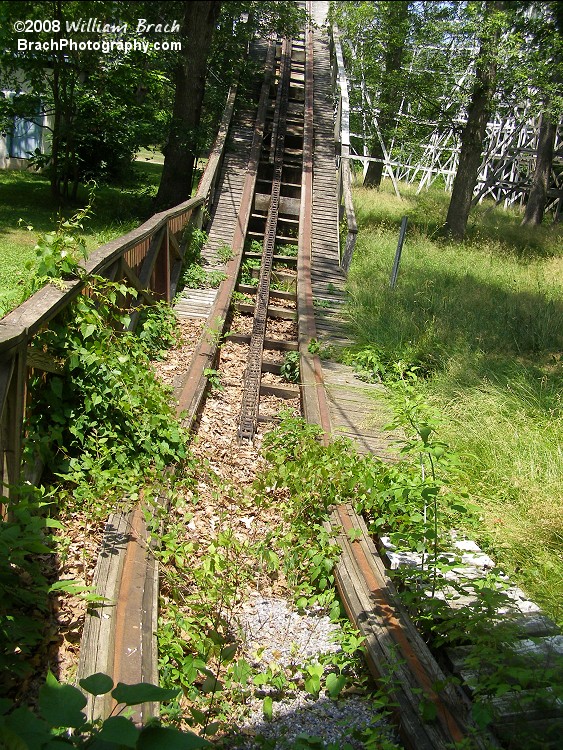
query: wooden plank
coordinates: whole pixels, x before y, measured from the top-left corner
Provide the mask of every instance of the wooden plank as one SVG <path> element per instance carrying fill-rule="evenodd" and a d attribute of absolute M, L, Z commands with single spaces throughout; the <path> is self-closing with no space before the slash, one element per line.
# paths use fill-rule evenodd
<path fill-rule="evenodd" d="M 154 585 L 155 563 L 152 551 L 148 544 L 148 534 L 144 514 L 146 509 L 138 504 L 129 517 L 129 532 L 122 565 L 119 596 L 116 605 L 113 638 L 113 667 L 112 674 L 115 682 L 134 684 L 144 676 L 157 675 L 157 655 L 155 634 L 152 628 L 155 620 L 157 608 L 157 589 Z M 131 719 L 138 724 L 143 723 L 154 714 L 154 704 L 141 704 L 131 708 Z"/>
<path fill-rule="evenodd" d="M 6 491 L 11 495 L 10 488 L 18 485 L 21 478 L 25 407 L 26 382 L 27 378 L 27 346 L 23 343 L 18 346 L 17 351 L 14 355 L 11 377 L 8 382 L 5 404 L 1 417 L 3 425 L 2 451 L 4 455 L 0 457 L 3 465 L 2 479 L 6 486 L 1 489 L 3 496 Z"/>
<path fill-rule="evenodd" d="M 295 310 L 268 305 L 267 313 L 269 318 L 276 318 L 286 320 L 297 320 L 297 311 Z M 243 313 L 252 314 L 254 313 L 254 305 L 237 301 L 234 306 L 236 310 Z"/>
<path fill-rule="evenodd" d="M 147 302 L 149 304 L 153 304 L 156 302 L 156 298 L 152 295 L 148 289 L 142 285 L 139 279 L 123 257 L 121 260 L 121 271 L 131 286 L 141 294 Z"/>
<path fill-rule="evenodd" d="M 173 232 L 169 232 L 169 246 L 174 254 L 175 258 L 181 260 L 182 258 L 182 252 L 178 240 Z"/>
<path fill-rule="evenodd" d="M 12 357 L 6 361 L 0 363 L 0 421 L 2 417 L 6 403 L 8 391 L 15 365 L 16 357 Z"/>
<path fill-rule="evenodd" d="M 262 359 L 261 370 L 262 373 L 269 373 L 277 375 L 281 375 L 281 369 L 282 365 L 278 362 L 273 362 Z"/>
<path fill-rule="evenodd" d="M 33 346 L 29 346 L 27 352 L 27 363 L 28 367 L 42 370 L 42 371 L 56 374 L 60 374 L 64 372 L 64 363 L 57 360 L 46 352 L 39 350 Z"/>
<path fill-rule="evenodd" d="M 343 551 L 335 571 L 344 605 L 349 617 L 365 639 L 366 656 L 369 667 L 376 679 L 383 679 L 391 703 L 399 707 L 394 717 L 399 723 L 400 734 L 407 747 L 416 750 L 434 750 L 445 747 L 443 744 L 435 744 L 434 739 L 429 737 L 425 727 L 421 725 L 416 698 L 409 685 L 411 677 L 394 650 L 385 626 L 381 621 L 376 607 L 362 577 L 355 564 L 348 537 L 340 531 L 341 527 L 336 517 L 332 515 L 329 530 L 337 532 L 336 540 Z"/>
<path fill-rule="evenodd" d="M 556 718 L 547 721 L 543 720 L 518 721 L 514 724 L 507 723 L 495 725 L 495 733 L 504 746 L 514 748 L 516 739 L 519 747 L 528 750 L 560 750 L 563 731 L 563 719 Z"/>
<path fill-rule="evenodd" d="M 166 228 L 164 227 L 152 237 L 149 248 L 142 265 L 139 275 L 139 282 L 142 288 L 148 288 L 150 279 L 153 273 L 158 255 L 166 237 Z"/>
<path fill-rule="evenodd" d="M 290 301 L 296 301 L 296 292 L 286 292 L 278 290 L 270 290 L 269 297 L 270 295 L 270 299 L 280 299 Z M 240 284 L 237 287 L 237 291 L 251 295 L 255 295 L 257 292 L 257 287 L 252 285 Z"/>
<path fill-rule="evenodd" d="M 264 339 L 264 349 L 286 351 L 297 351 L 299 347 L 298 342 L 294 341 L 280 340 L 269 338 Z M 250 335 L 234 333 L 229 333 L 229 341 L 242 344 L 249 344 L 251 339 Z"/>
<path fill-rule="evenodd" d="M 298 387 L 282 386 L 277 386 L 269 384 L 260 384 L 260 395 L 273 396 L 284 399 L 294 399 L 300 397 L 300 391 Z"/>
<path fill-rule="evenodd" d="M 86 615 L 81 643 L 77 676 L 77 682 L 81 679 L 97 672 L 113 675 L 113 648 L 115 607 L 119 594 L 119 589 L 124 559 L 124 551 L 130 536 L 129 529 L 130 514 L 116 513 L 111 515 L 106 524 L 101 548 L 98 555 L 93 582 L 93 588 L 96 594 L 104 599 L 100 604 L 90 605 Z M 87 703 L 85 710 L 88 721 L 107 716 L 111 708 L 111 696 L 107 695 L 96 698 L 87 693 Z"/>

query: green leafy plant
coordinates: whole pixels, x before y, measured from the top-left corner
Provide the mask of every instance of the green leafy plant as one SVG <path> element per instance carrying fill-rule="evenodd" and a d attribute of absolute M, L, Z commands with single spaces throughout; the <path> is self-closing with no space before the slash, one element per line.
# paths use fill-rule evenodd
<path fill-rule="evenodd" d="M 222 317 L 218 317 L 213 321 L 212 321 L 205 327 L 204 331 L 205 335 L 209 342 L 217 347 L 219 347 L 230 334 L 228 332 L 224 333 L 225 321 Z"/>
<path fill-rule="evenodd" d="M 251 240 L 249 243 L 248 240 L 245 244 L 244 251 L 245 253 L 250 252 L 260 254 L 262 254 L 263 248 L 263 243 L 258 240 Z"/>
<path fill-rule="evenodd" d="M 217 254 L 220 260 L 224 263 L 226 263 L 232 259 L 234 255 L 232 248 L 227 245 L 221 245 L 217 250 Z"/>
<path fill-rule="evenodd" d="M 179 334 L 176 317 L 172 309 L 167 303 L 160 301 L 153 305 L 143 308 L 139 320 L 137 335 L 148 357 L 152 359 L 161 359 L 165 351 L 179 344 Z"/>
<path fill-rule="evenodd" d="M 243 657 L 236 658 L 239 645 L 234 635 L 229 613 L 243 581 L 255 573 L 238 562 L 242 556 L 249 554 L 248 545 L 240 541 L 230 529 L 223 530 L 203 548 L 185 539 L 185 529 L 178 524 L 161 536 L 156 553 L 162 561 L 163 579 L 163 592 L 166 598 L 158 630 L 160 671 L 162 683 L 168 686 L 181 685 L 183 692 L 190 699 L 191 724 L 200 726 L 206 735 L 216 732 L 218 728 L 226 723 L 228 708 L 222 709 L 223 694 L 231 696 L 234 701 L 241 700 L 249 694 L 253 670 Z M 173 706 L 169 718 L 175 718 L 177 709 Z"/>
<path fill-rule="evenodd" d="M 321 349 L 321 345 L 319 341 L 315 338 L 312 338 L 309 343 L 308 348 L 309 353 L 313 354 L 317 354 L 319 353 Z"/>
<path fill-rule="evenodd" d="M 227 277 L 224 272 L 215 270 L 207 271 L 198 263 L 191 263 L 184 271 L 182 275 L 180 286 L 190 288 L 218 288 Z"/>
<path fill-rule="evenodd" d="M 286 245 L 278 245 L 276 248 L 276 254 L 285 256 L 290 257 L 297 257 L 298 253 L 298 246 L 293 244 Z"/>
<path fill-rule="evenodd" d="M 122 714 L 125 708 L 143 703 L 168 701 L 177 696 L 178 690 L 165 689 L 148 683 L 129 685 L 118 683 L 115 687 L 111 678 L 103 673 L 94 674 L 80 681 L 81 690 L 71 685 L 59 683 L 55 676 L 49 671 L 45 684 L 40 688 L 37 713 L 26 707 L 16 707 L 7 700 L 0 705 L 0 741 L 4 747 L 17 748 L 32 747 L 37 750 L 59 747 L 86 748 L 96 746 L 117 750 L 124 747 L 151 750 L 164 747 L 173 747 L 179 750 L 194 750 L 211 746 L 208 741 L 188 731 L 182 732 L 172 727 L 165 727 L 155 723 L 139 728 L 133 721 Z M 110 693 L 118 705 L 107 719 L 88 722 L 82 709 L 86 706 L 87 700 L 84 692 L 96 697 Z"/>
<path fill-rule="evenodd" d="M 258 282 L 258 278 L 253 275 L 253 269 L 259 269 L 261 265 L 261 260 L 254 258 L 248 258 L 243 261 L 241 266 L 240 279 L 240 283 L 248 285 L 257 286 Z"/>
<path fill-rule="evenodd" d="M 103 488 L 112 488 L 124 497 L 135 495 L 141 478 L 152 468 L 162 471 L 165 466 L 186 457 L 185 437 L 175 418 L 166 392 L 156 380 L 146 354 L 146 344 L 132 333 L 119 333 L 130 319 L 119 305 L 120 300 L 136 293 L 123 285 L 96 278 L 89 281 L 89 296 L 82 295 L 33 340 L 33 346 L 60 363 L 61 373 L 34 377 L 30 384 L 32 406 L 28 419 L 27 455 L 37 450 L 48 468 L 66 483 L 74 486 L 75 497 L 95 499 Z"/>
<path fill-rule="evenodd" d="M 281 374 L 283 378 L 289 382 L 298 383 L 300 376 L 300 357 L 299 352 L 291 351 L 285 354 L 283 362 L 281 366 Z"/>
<path fill-rule="evenodd" d="M 250 295 L 236 291 L 234 291 L 231 298 L 232 302 L 241 302 L 245 304 L 252 304 L 252 298 Z"/>
<path fill-rule="evenodd" d="M 40 235 L 35 248 L 36 260 L 26 263 L 26 268 L 33 271 L 31 282 L 32 291 L 39 289 L 49 280 L 63 279 L 79 275 L 79 262 L 87 257 L 85 240 L 82 234 L 84 227 L 84 221 L 91 216 L 95 190 L 91 189 L 88 204 L 68 219 L 60 218 L 55 230 Z M 26 227 L 31 231 L 34 227 Z"/>
<path fill-rule="evenodd" d="M 189 224 L 185 227 L 183 239 L 186 245 L 186 250 L 184 258 L 184 265 L 187 266 L 196 263 L 201 265 L 201 252 L 208 239 L 208 233 L 192 224 Z"/>
<path fill-rule="evenodd" d="M 44 490 L 27 485 L 18 488 L 18 500 L 8 504 L 6 518 L 0 520 L 0 631 L 1 640 L 0 653 L 0 671 L 3 676 L 0 695 L 4 695 L 16 686 L 17 682 L 30 674 L 33 669 L 32 658 L 41 648 L 45 633 L 45 618 L 49 605 L 49 582 L 39 556 L 52 553 L 52 544 L 48 530 L 61 525 L 57 520 L 49 518 L 46 511 L 52 500 Z"/>
<path fill-rule="evenodd" d="M 341 361 L 352 366 L 356 369 L 359 378 L 365 381 L 374 383 L 379 382 L 391 383 L 397 380 L 408 380 L 411 376 L 426 377 L 432 373 L 432 365 L 423 359 L 413 355 L 412 358 L 395 358 L 394 354 L 375 344 L 370 344 L 357 347 L 346 348 L 338 357 Z"/>
<path fill-rule="evenodd" d="M 203 373 L 207 380 L 212 390 L 219 391 L 223 391 L 224 387 L 221 381 L 221 375 L 219 371 L 215 369 L 211 368 L 205 368 Z"/>

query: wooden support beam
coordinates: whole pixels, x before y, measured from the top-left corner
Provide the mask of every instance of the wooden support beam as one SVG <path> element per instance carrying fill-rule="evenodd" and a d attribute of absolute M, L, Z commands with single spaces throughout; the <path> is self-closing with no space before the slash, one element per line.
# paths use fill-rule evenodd
<path fill-rule="evenodd" d="M 154 304 L 156 300 L 155 296 L 147 289 L 142 286 L 138 278 L 123 257 L 121 263 L 123 276 L 125 277 L 131 286 L 135 289 L 144 297 L 148 304 Z"/>
<path fill-rule="evenodd" d="M 37 369 L 54 374 L 60 374 L 64 372 L 64 363 L 57 360 L 46 352 L 41 351 L 30 345 L 27 350 L 27 364 L 29 368 Z"/>

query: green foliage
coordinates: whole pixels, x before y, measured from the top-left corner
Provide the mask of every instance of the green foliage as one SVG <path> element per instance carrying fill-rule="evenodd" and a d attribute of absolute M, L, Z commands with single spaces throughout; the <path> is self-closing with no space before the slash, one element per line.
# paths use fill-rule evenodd
<path fill-rule="evenodd" d="M 331 301 L 317 298 L 313 300 L 313 304 L 315 308 L 320 308 L 322 309 L 330 307 L 330 302 Z"/>
<path fill-rule="evenodd" d="M 38 556 L 51 553 L 51 544 L 47 530 L 57 526 L 58 522 L 47 517 L 45 510 L 51 499 L 41 490 L 27 485 L 20 488 L 18 499 L 7 506 L 7 518 L 0 521 L 0 671 L 3 676 L 0 695 L 10 691 L 16 683 L 33 670 L 31 658 L 41 646 L 45 637 L 43 617 L 48 609 L 49 582 Z"/>
<path fill-rule="evenodd" d="M 276 247 L 276 254 L 277 254 L 289 257 L 297 257 L 298 253 L 298 245 L 293 244 L 285 245 L 280 245 Z"/>
<path fill-rule="evenodd" d="M 186 246 L 184 261 L 187 266 L 196 263 L 201 264 L 201 252 L 208 238 L 208 234 L 203 230 L 190 223 L 186 226 L 184 239 Z"/>
<path fill-rule="evenodd" d="M 281 374 L 284 379 L 292 383 L 298 383 L 300 376 L 300 357 L 299 352 L 291 351 L 285 354 L 281 369 Z"/>
<path fill-rule="evenodd" d="M 203 373 L 207 380 L 212 390 L 223 391 L 224 387 L 221 382 L 220 373 L 218 370 L 211 368 L 205 368 Z"/>
<path fill-rule="evenodd" d="M 525 591 L 557 620 L 561 620 L 562 583 L 560 520 L 563 464 L 561 455 L 552 448 L 561 441 L 561 392 L 560 353 L 562 345 L 563 309 L 561 302 L 561 228 L 557 226 L 522 227 L 520 213 L 484 205 L 475 207 L 476 219 L 463 245 L 433 239 L 446 206 L 448 196 L 434 189 L 416 196 L 411 186 L 402 186 L 403 200 L 399 201 L 382 188 L 375 204 L 367 190 L 355 190 L 356 213 L 360 228 L 357 249 L 348 278 L 351 331 L 358 345 L 344 354 L 347 361 L 385 381 L 397 378 L 395 363 L 401 363 L 402 378 L 412 371 L 418 376 L 418 388 L 441 413 L 443 439 L 464 455 L 467 486 L 481 507 L 479 527 L 466 516 L 463 525 L 485 550 L 494 550 L 496 559 Z M 408 212 L 412 233 L 403 260 L 396 290 L 389 290 L 388 283 L 401 216 Z"/>
<path fill-rule="evenodd" d="M 227 245 L 221 245 L 217 250 L 217 254 L 220 260 L 224 263 L 226 263 L 231 260 L 234 256 L 232 248 Z"/>
<path fill-rule="evenodd" d="M 17 54 L 17 34 L 13 23 L 21 18 L 37 18 L 41 3 L 29 2 L 3 5 L 0 27 L 2 31 L 2 54 L 0 58 L 4 81 L 17 94 L 9 99 L 1 98 L 0 104 L 4 117 L 40 118 L 48 112 L 51 116 L 50 155 L 35 154 L 35 164 L 45 169 L 49 177 L 53 195 L 76 199 L 79 184 L 94 178 L 100 182 L 113 180 L 127 171 L 139 146 L 164 139 L 170 108 L 170 86 L 168 75 L 175 56 L 159 55 L 153 49 L 124 51 L 113 50 L 69 49 L 56 53 L 36 50 L 30 55 Z M 118 22 L 110 3 L 98 4 L 90 2 L 79 5 L 65 2 L 54 10 L 50 22 L 59 24 L 63 32 L 67 23 L 78 22 L 82 13 L 95 18 L 98 11 L 106 18 L 120 24 L 127 22 L 135 26 L 138 11 L 131 6 L 122 8 Z M 48 45 L 53 31 L 48 29 L 34 31 L 33 41 Z M 75 31 L 73 39 L 78 43 L 84 42 L 88 32 Z M 142 13 L 152 16 L 154 12 L 147 6 Z"/>
<path fill-rule="evenodd" d="M 38 451 L 50 470 L 64 482 L 46 493 L 26 485 L 13 489 L 14 503 L 9 505 L 7 519 L 0 522 L 0 587 L 3 593 L 0 624 L 3 644 L 0 663 L 5 678 L 3 685 L 8 691 L 32 669 L 34 655 L 44 647 L 45 623 L 50 593 L 66 592 L 85 595 L 89 601 L 96 599 L 87 588 L 72 581 L 58 581 L 49 586 L 39 555 L 52 553 L 52 542 L 47 533 L 49 528 L 62 528 L 60 522 L 46 516 L 47 500 L 56 494 L 58 503 L 81 501 L 92 505 L 94 513 L 107 516 L 107 495 L 114 492 L 120 500 L 137 498 L 140 486 L 152 470 L 161 470 L 168 464 L 186 456 L 184 438 L 163 391 L 152 374 L 146 352 L 157 346 L 162 347 L 173 333 L 167 307 L 156 307 L 154 316 L 146 315 L 140 338 L 128 333 L 118 333 L 129 321 L 121 306 L 123 300 L 135 293 L 124 286 L 101 279 L 92 279 L 87 284 L 88 296 L 82 295 L 33 340 L 33 345 L 42 356 L 47 354 L 55 364 L 56 373 L 36 374 L 29 384 L 31 406 L 28 416 L 25 451 L 31 461 Z M 57 275 L 76 269 L 58 262 L 59 247 L 70 247 L 70 242 L 64 242 L 65 233 L 75 228 L 61 222 L 54 241 L 45 246 L 43 270 L 47 274 Z M 165 331 L 158 331 L 164 319 L 169 324 Z"/>
<path fill-rule="evenodd" d="M 0 267 L 0 315 L 4 314 L 30 296 L 35 285 L 36 266 L 39 260 L 35 248 L 38 244 L 36 232 L 43 235 L 53 232 L 53 224 L 63 224 L 76 213 L 76 208 L 66 207 L 61 213 L 57 202 L 48 196 L 48 181 L 44 174 L 36 174 L 28 171 L 0 170 L 0 253 L 2 260 Z M 134 169 L 134 178 L 120 182 L 118 187 L 100 186 L 96 189 L 95 213 L 90 213 L 86 221 L 82 220 L 83 230 L 76 233 L 77 244 L 72 254 L 79 260 L 83 254 L 80 240 L 84 241 L 87 252 L 131 230 L 151 214 L 151 194 L 154 189 L 150 183 L 155 178 L 151 170 L 155 165 L 136 162 Z M 81 188 L 78 197 L 78 204 L 87 206 L 91 197 Z"/>
<path fill-rule="evenodd" d="M 227 514 L 219 518 L 220 531 L 210 541 L 186 532 L 186 521 L 190 527 L 191 506 L 178 494 L 178 522 L 170 523 L 170 513 L 156 553 L 162 564 L 162 607 L 158 633 L 161 676 L 164 686 L 180 685 L 190 705 L 190 723 L 207 736 L 221 727 L 227 729 L 238 706 L 245 704 L 250 696 L 261 698 L 266 720 L 273 715 L 275 702 L 299 688 L 315 695 L 325 691 L 329 697 L 336 698 L 348 683 L 357 676 L 362 641 L 349 625 L 338 631 L 339 650 L 304 664 L 297 662 L 283 665 L 274 661 L 264 664 L 261 648 L 255 654 L 260 667 L 253 666 L 242 654 L 232 610 L 246 585 L 256 586 L 256 571 L 276 575 L 280 567 L 296 586 L 295 593 L 299 605 L 330 613 L 335 621 L 340 615 L 340 606 L 335 597 L 332 573 L 337 548 L 322 527 L 322 512 L 300 502 L 284 500 L 284 528 L 257 542 L 241 540 L 238 533 L 229 526 Z M 259 504 L 279 503 L 279 493 L 268 485 L 275 470 L 273 466 L 256 483 Z M 278 439 L 286 445 L 308 429 L 313 437 L 318 431 L 299 421 Z M 176 703 L 166 712 L 170 721 L 178 721 L 182 710 Z M 201 469 L 207 483 L 224 482 L 203 465 Z M 302 557 L 291 557 L 295 547 L 302 547 Z M 160 518 L 154 518 L 155 529 L 160 529 Z M 278 444 L 272 435 L 271 446 Z M 223 495 L 225 486 L 217 489 Z"/>
<path fill-rule="evenodd" d="M 217 270 L 207 271 L 198 263 L 189 264 L 183 272 L 180 284 L 181 288 L 185 287 L 194 289 L 201 288 L 218 288 L 227 277 L 225 273 Z"/>
<path fill-rule="evenodd" d="M 205 335 L 209 342 L 217 347 L 219 347 L 230 334 L 228 332 L 224 334 L 225 319 L 218 317 L 213 321 L 211 321 L 209 325 L 205 327 L 204 331 Z"/>
<path fill-rule="evenodd" d="M 48 353 L 62 367 L 59 374 L 37 375 L 31 380 L 32 406 L 28 419 L 28 455 L 37 450 L 51 471 L 75 487 L 75 497 L 95 499 L 97 494 L 111 488 L 132 498 L 136 497 L 138 480 L 151 466 L 160 471 L 168 464 L 186 457 L 185 438 L 175 419 L 166 394 L 152 373 L 146 351 L 148 337 L 144 342 L 131 333 L 119 332 L 130 320 L 121 305 L 121 299 L 137 294 L 123 285 L 97 278 L 90 281 L 88 296 L 80 295 L 46 330 L 35 337 L 33 345 L 38 351 Z M 150 337 L 154 342 L 154 329 Z"/>
<path fill-rule="evenodd" d="M 173 728 L 152 724 L 139 729 L 130 718 L 117 714 L 89 723 L 82 709 L 86 706 L 87 700 L 84 692 L 97 696 L 109 693 L 121 707 L 133 706 L 147 702 L 168 702 L 177 695 L 178 690 L 169 690 L 147 683 L 128 685 L 120 683 L 114 687 L 112 679 L 101 672 L 79 681 L 82 691 L 71 685 L 59 683 L 54 675 L 49 671 L 45 684 L 40 689 L 37 713 L 25 707 L 16 707 L 7 702 L 2 707 L 0 718 L 0 741 L 4 747 L 16 750 L 27 748 L 40 750 L 57 747 L 71 747 L 75 748 L 102 747 L 108 750 L 124 748 L 137 748 L 141 750 L 156 750 L 163 747 L 179 750 L 194 750 L 211 746 L 208 741 L 190 732 L 181 732 Z"/>
<path fill-rule="evenodd" d="M 222 694 L 228 695 L 236 703 L 250 694 L 252 668 L 243 657 L 236 658 L 239 645 L 234 636 L 229 614 L 244 582 L 251 579 L 254 573 L 238 561 L 249 554 L 249 544 L 239 540 L 230 528 L 222 531 L 204 547 L 186 539 L 184 521 L 168 527 L 166 533 L 161 535 L 159 548 L 156 553 L 163 563 L 163 595 L 165 599 L 158 630 L 159 652 L 159 668 L 162 684 L 172 687 L 179 685 L 190 701 L 191 725 L 202 727 L 203 734 L 213 734 L 224 723 L 228 709 L 222 705 Z M 173 721 L 178 715 L 178 706 L 173 706 L 168 715 Z"/>
<path fill-rule="evenodd" d="M 32 281 L 32 291 L 36 291 L 48 280 L 79 275 L 79 262 L 87 257 L 84 237 L 79 234 L 83 231 L 83 221 L 90 217 L 94 196 L 92 189 L 89 202 L 86 206 L 78 211 L 69 219 L 60 218 L 56 230 L 41 235 L 34 249 L 36 254 L 36 262 L 27 262 L 26 269 L 35 271 Z M 28 231 L 34 228 L 28 225 Z"/>
<path fill-rule="evenodd" d="M 179 344 L 179 335 L 176 317 L 172 309 L 167 303 L 160 301 L 153 305 L 143 308 L 139 319 L 137 335 L 149 359 L 161 359 L 165 351 Z"/>
<path fill-rule="evenodd" d="M 342 485 L 354 472 L 354 465 L 345 466 L 346 443 L 342 442 L 333 443 L 329 446 L 322 446 L 318 441 L 320 429 L 292 416 L 290 412 L 282 412 L 279 429 L 266 435 L 263 444 L 264 453 L 272 468 L 259 478 L 257 485 L 258 491 L 268 494 L 281 487 L 289 492 L 289 501 L 283 505 L 288 529 L 277 542 L 283 551 L 283 565 L 285 574 L 295 593 L 297 605 L 302 608 L 317 606 L 336 617 L 340 614 L 339 605 L 335 598 L 333 567 L 338 555 L 338 548 L 322 524 L 328 513 L 328 507 L 339 500 L 332 491 L 339 492 Z"/>
<path fill-rule="evenodd" d="M 426 360 L 405 348 L 400 359 L 395 359 L 394 352 L 390 352 L 372 343 L 372 344 L 350 347 L 343 350 L 338 356 L 341 361 L 355 368 L 359 378 L 371 383 L 384 382 L 392 382 L 398 379 L 406 379 L 414 375 L 418 377 L 430 375 L 435 364 L 429 356 Z"/>
<path fill-rule="evenodd" d="M 186 228 L 184 240 L 186 244 L 186 250 L 184 258 L 184 265 L 178 287 L 179 291 L 185 288 L 217 288 L 227 278 L 225 273 L 215 270 L 207 271 L 203 266 L 203 262 L 201 252 L 208 238 L 208 234 L 204 231 L 190 224 Z"/>
<path fill-rule="evenodd" d="M 319 341 L 315 338 L 312 338 L 309 343 L 308 348 L 309 353 L 314 354 L 318 354 L 321 350 L 321 345 Z"/>
<path fill-rule="evenodd" d="M 378 110 L 380 129 L 387 148 L 393 143 L 395 155 L 399 160 L 426 142 L 434 122 L 443 120 L 449 124 L 464 102 L 466 90 L 457 83 L 469 66 L 470 54 L 466 40 L 470 32 L 468 19 L 459 3 L 426 3 L 420 14 L 411 4 L 403 2 L 333 3 L 331 14 L 339 26 L 348 75 L 358 83 L 350 89 L 352 119 L 350 124 L 352 132 L 359 133 L 364 131 L 370 145 L 378 142 L 376 132 L 372 125 L 374 110 Z M 397 117 L 402 99 L 406 107 L 417 113 L 415 118 Z"/>
<path fill-rule="evenodd" d="M 258 284 L 258 278 L 253 275 L 253 270 L 261 268 L 261 263 L 260 259 L 254 258 L 246 258 L 241 265 L 240 278 L 240 283 L 243 284 L 257 286 Z"/>
<path fill-rule="evenodd" d="M 266 493 L 288 492 L 283 502 L 292 522 L 282 564 L 297 593 L 299 606 L 326 605 L 330 602 L 323 598 L 325 581 L 331 585 L 331 568 L 334 560 L 319 521 L 332 503 L 347 502 L 362 512 L 374 536 L 388 535 L 398 550 L 418 553 L 419 564 L 392 572 L 400 583 L 399 591 L 415 622 L 433 646 L 469 644 L 466 670 L 476 675 L 473 689 L 477 698 L 475 717 L 482 726 L 495 715 L 491 699 L 511 692 L 530 691 L 530 700 L 543 696 L 549 685 L 559 695 L 557 665 L 515 655 L 509 645 L 515 638 L 515 625 L 504 613 L 508 604 L 505 576 L 492 574 L 479 578 L 462 575 L 459 558 L 451 550 L 450 528 L 477 510 L 462 487 L 463 474 L 459 459 L 439 437 L 440 423 L 418 390 L 414 376 L 393 386 L 391 397 L 396 416 L 391 428 L 399 425 L 406 431 L 402 462 L 386 465 L 371 456 L 358 456 L 350 445 L 340 442 L 325 447 L 318 442 L 319 430 L 284 414 L 279 429 L 265 436 L 264 447 L 273 468 L 262 477 L 259 488 Z M 330 695 L 342 688 L 338 676 L 347 672 L 333 663 L 328 676 L 313 664 L 304 666 L 305 687 L 314 695 L 324 686 Z M 468 602 L 451 607 L 448 600 L 466 597 Z M 302 568 L 305 572 L 305 581 L 295 573 Z"/>
<path fill-rule="evenodd" d="M 253 301 L 251 295 L 247 294 L 236 291 L 234 291 L 231 297 L 232 303 L 240 302 L 244 304 L 252 304 Z"/>

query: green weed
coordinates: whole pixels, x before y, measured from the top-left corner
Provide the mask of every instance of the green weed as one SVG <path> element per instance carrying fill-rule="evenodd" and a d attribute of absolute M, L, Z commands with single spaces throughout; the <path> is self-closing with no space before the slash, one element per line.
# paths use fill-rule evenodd
<path fill-rule="evenodd" d="M 27 426 L 28 441 L 26 450 L 30 457 L 37 451 L 50 471 L 74 488 L 74 498 L 96 502 L 112 488 L 119 494 L 135 496 L 143 476 L 150 467 L 160 470 L 186 456 L 185 437 L 175 419 L 166 392 L 154 378 L 146 352 L 147 342 L 130 333 L 118 333 L 129 322 L 129 316 L 119 307 L 119 300 L 136 293 L 123 285 L 96 278 L 89 283 L 89 296 L 81 295 L 52 322 L 49 328 L 34 338 L 33 346 L 62 364 L 61 374 L 35 375 L 29 384 L 32 397 Z M 149 337 L 154 341 L 154 329 Z M 100 512 L 107 513 L 106 505 Z"/>
<path fill-rule="evenodd" d="M 283 378 L 289 382 L 298 383 L 300 376 L 300 357 L 299 352 L 291 351 L 285 354 L 281 369 L 281 374 Z"/>
<path fill-rule="evenodd" d="M 480 502 L 480 529 L 471 531 L 505 568 L 552 616 L 560 621 L 563 596 L 563 536 L 561 532 L 563 461 L 559 446 L 562 440 L 561 405 L 563 330 L 561 227 L 547 223 L 536 229 L 520 226 L 521 214 L 484 204 L 475 208 L 466 239 L 462 244 L 438 239 L 449 196 L 436 189 L 416 196 L 412 188 L 404 185 L 400 202 L 385 188 L 375 196 L 370 190 L 356 189 L 355 200 L 360 233 L 348 281 L 350 329 L 358 344 L 340 356 L 359 370 L 366 379 L 389 381 L 417 375 L 419 389 L 441 414 L 443 438 L 465 457 L 468 490 Z M 388 287 L 401 216 L 409 215 L 409 228 L 395 290 Z"/>

